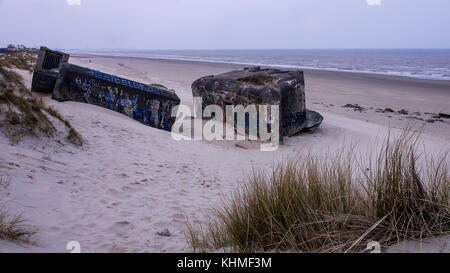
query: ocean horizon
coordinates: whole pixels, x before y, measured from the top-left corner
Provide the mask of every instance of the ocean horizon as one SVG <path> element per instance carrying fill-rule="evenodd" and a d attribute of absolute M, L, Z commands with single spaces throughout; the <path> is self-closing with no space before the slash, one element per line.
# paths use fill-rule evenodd
<path fill-rule="evenodd" d="M 127 50 L 74 50 L 70 52 L 89 53 L 117 56 L 190 61 L 223 63 L 274 67 L 290 69 L 315 69 L 391 75 L 401 76 L 424 79 L 443 80 L 450 80 L 450 49 L 259 49 L 193 50 L 137 50 L 129 49 Z"/>

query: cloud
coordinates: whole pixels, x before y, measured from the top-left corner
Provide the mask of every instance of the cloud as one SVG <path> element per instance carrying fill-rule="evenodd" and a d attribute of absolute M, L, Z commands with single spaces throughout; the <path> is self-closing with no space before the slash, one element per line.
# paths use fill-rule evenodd
<path fill-rule="evenodd" d="M 381 6 L 381 0 L 366 0 L 368 5 L 371 6 Z"/>
<path fill-rule="evenodd" d="M 66 0 L 68 5 L 71 6 L 80 6 L 81 4 L 81 0 Z"/>

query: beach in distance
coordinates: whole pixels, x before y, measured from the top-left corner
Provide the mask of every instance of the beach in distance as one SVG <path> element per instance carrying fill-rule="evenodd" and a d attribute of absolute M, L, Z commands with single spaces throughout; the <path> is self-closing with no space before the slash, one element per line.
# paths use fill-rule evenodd
<path fill-rule="evenodd" d="M 289 69 L 298 69 L 304 71 L 306 90 L 306 101 L 308 109 L 331 112 L 371 122 L 398 128 L 403 126 L 406 121 L 425 121 L 428 126 L 427 131 L 432 135 L 437 134 L 446 137 L 450 136 L 449 126 L 445 126 L 445 119 L 440 122 L 434 123 L 433 118 L 436 114 L 449 112 L 450 79 L 443 77 L 432 78 L 392 75 L 380 72 L 354 72 L 325 69 L 297 68 L 272 65 L 266 68 Z M 72 62 L 111 73 L 128 72 L 127 76 L 148 83 L 152 82 L 160 83 L 176 91 L 183 104 L 193 107 L 191 83 L 202 76 L 220 74 L 231 70 L 260 65 L 256 60 L 253 64 L 244 64 L 226 63 L 230 58 L 219 61 L 208 61 L 215 59 L 192 58 L 186 59 L 181 50 L 175 57 L 173 53 L 164 55 L 160 54 L 126 53 L 104 52 L 99 55 L 77 54 L 85 58 L 72 58 Z M 342 107 L 349 104 L 362 106 L 362 108 Z M 397 114 L 401 110 L 407 110 L 408 114 Z M 250 56 L 256 55 L 259 51 L 251 51 Z M 191 51 L 187 51 L 184 55 L 191 56 Z M 387 108 L 394 110 L 394 112 L 383 111 Z M 443 54 L 444 63 L 448 54 Z M 92 57 L 98 62 L 97 67 Z M 107 54 L 112 56 L 103 56 Z"/>
<path fill-rule="evenodd" d="M 275 152 L 262 152 L 256 144 L 249 141 L 175 141 L 170 133 L 147 126 L 116 112 L 93 105 L 75 102 L 57 102 L 48 95 L 37 94 L 48 105 L 59 111 L 83 137 L 85 144 L 80 148 L 47 141 L 29 139 L 12 146 L 6 136 L 0 136 L 0 168 L 3 178 L 16 181 L 0 190 L 0 195 L 12 213 L 19 213 L 40 229 L 29 246 L 5 241 L 0 242 L 0 252 L 67 252 L 67 243 L 72 240 L 79 242 L 82 252 L 188 252 L 192 250 L 185 237 L 186 223 L 198 224 L 206 223 L 211 216 L 247 178 L 256 169 L 270 170 L 274 165 L 299 152 L 310 151 L 319 154 L 352 146 L 358 154 L 366 155 L 379 146 L 388 133 L 399 134 L 404 127 L 412 123 L 423 131 L 418 150 L 437 155 L 450 149 L 450 119 L 441 114 L 450 114 L 450 79 L 393 75 L 378 73 L 338 71 L 304 68 L 306 107 L 323 115 L 323 123 L 313 131 L 286 138 Z M 145 84 L 157 83 L 174 90 L 181 100 L 181 104 L 193 107 L 191 84 L 200 77 L 219 74 L 249 66 L 243 64 L 154 57 L 150 58 L 133 54 L 102 52 L 73 52 L 69 63 L 111 74 Z M 448 236 L 418 243 L 410 242 L 394 246 L 386 251 L 407 252 L 425 251 L 450 252 Z M 28 71 L 16 70 L 24 77 L 27 87 L 31 86 L 31 75 Z"/>

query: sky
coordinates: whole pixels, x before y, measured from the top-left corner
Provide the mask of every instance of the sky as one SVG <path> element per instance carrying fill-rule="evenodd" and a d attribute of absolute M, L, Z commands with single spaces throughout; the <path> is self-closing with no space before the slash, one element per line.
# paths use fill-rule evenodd
<path fill-rule="evenodd" d="M 9 44 L 23 44 L 27 46 L 47 46 L 51 48 L 70 49 L 288 49 L 355 48 L 450 48 L 450 0 L 445 0 L 0 0 L 0 47 Z"/>

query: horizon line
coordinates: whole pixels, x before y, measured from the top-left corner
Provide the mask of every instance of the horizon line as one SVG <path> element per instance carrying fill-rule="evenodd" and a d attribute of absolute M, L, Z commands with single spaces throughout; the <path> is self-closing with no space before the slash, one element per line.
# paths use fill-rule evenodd
<path fill-rule="evenodd" d="M 39 48 L 43 46 L 50 48 L 58 49 L 71 50 L 91 50 L 95 51 L 98 50 L 119 51 L 123 50 L 126 51 L 130 50 L 145 51 L 201 51 L 213 50 L 222 51 L 228 50 L 232 51 L 239 50 L 450 50 L 450 47 L 376 47 L 323 47 L 319 47 L 313 48 L 309 47 L 301 48 L 250 48 L 125 48 L 104 48 L 100 47 L 96 48 L 76 48 L 60 47 L 56 46 L 54 47 L 43 44 L 44 45 L 36 46 L 38 45 L 27 46 L 25 47 L 32 48 Z M 7 43 L 3 45 L 5 46 L 0 46 L 0 48 L 5 48 L 11 44 L 16 45 L 14 46 L 24 45 L 20 43 L 15 44 L 11 43 Z"/>
<path fill-rule="evenodd" d="M 168 48 L 164 49 L 160 48 L 156 49 L 131 48 L 130 48 L 64 48 L 67 50 L 105 50 L 118 51 L 122 50 L 153 51 L 188 51 L 186 50 L 195 51 L 199 51 L 216 50 L 220 51 L 231 50 L 229 51 L 238 50 L 450 50 L 450 48 L 178 48 L 180 49 L 174 48 Z"/>

